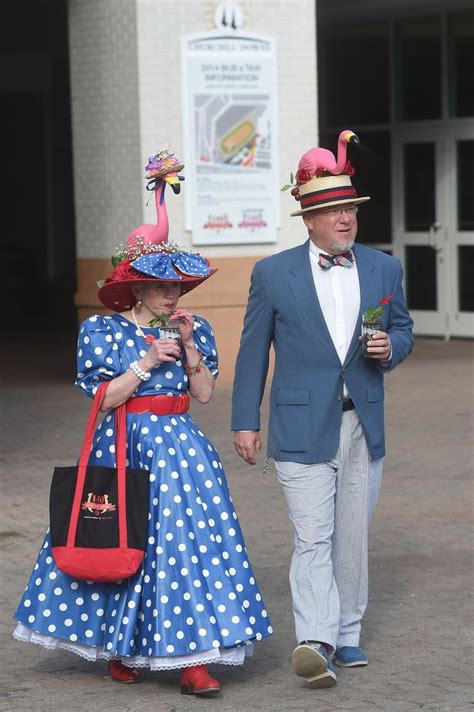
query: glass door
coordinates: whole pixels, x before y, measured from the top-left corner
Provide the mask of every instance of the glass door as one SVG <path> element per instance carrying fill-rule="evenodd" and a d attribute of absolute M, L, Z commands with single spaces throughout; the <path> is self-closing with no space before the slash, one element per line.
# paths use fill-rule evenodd
<path fill-rule="evenodd" d="M 446 319 L 448 311 L 448 264 L 447 235 L 447 197 L 443 185 L 446 174 L 445 157 L 442 147 L 441 135 L 439 130 L 417 129 L 395 130 L 392 135 L 393 147 L 394 179 L 392 183 L 394 192 L 393 201 L 394 251 L 401 259 L 404 267 L 405 289 L 408 307 L 415 322 L 415 333 L 444 336 L 447 328 Z"/>
<path fill-rule="evenodd" d="M 474 336 L 474 281 L 472 277 L 474 266 L 474 129 L 466 127 L 455 129 L 445 124 L 441 127 L 430 128 L 426 123 L 423 127 L 395 129 L 392 136 L 393 174 L 393 203 L 394 253 L 401 258 L 404 267 L 407 304 L 415 323 L 415 333 L 422 335 L 445 336 Z"/>
<path fill-rule="evenodd" d="M 474 126 L 469 128 L 458 128 L 451 132 L 448 147 L 448 154 L 451 158 L 454 168 L 450 188 L 451 192 L 449 203 L 452 213 L 453 253 L 452 257 L 453 269 L 453 274 L 450 280 L 451 290 L 452 317 L 450 321 L 450 332 L 452 336 L 474 337 Z"/>

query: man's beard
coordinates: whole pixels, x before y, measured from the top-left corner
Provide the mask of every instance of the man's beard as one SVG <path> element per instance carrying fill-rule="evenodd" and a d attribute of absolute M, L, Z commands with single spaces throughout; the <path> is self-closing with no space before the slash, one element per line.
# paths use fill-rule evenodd
<path fill-rule="evenodd" d="M 330 244 L 331 254 L 341 254 L 351 249 L 355 242 L 355 238 L 350 241 L 351 242 L 346 242 L 342 243 L 335 240 Z"/>

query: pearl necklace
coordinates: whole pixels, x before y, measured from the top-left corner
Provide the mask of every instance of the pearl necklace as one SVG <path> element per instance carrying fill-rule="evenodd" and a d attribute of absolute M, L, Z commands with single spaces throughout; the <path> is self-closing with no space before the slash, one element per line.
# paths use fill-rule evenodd
<path fill-rule="evenodd" d="M 142 329 L 138 323 L 137 318 L 135 312 L 135 307 L 132 307 L 131 312 L 134 323 L 136 327 L 136 333 L 140 336 L 144 338 L 147 343 L 152 343 L 155 339 L 152 334 L 145 334 Z"/>

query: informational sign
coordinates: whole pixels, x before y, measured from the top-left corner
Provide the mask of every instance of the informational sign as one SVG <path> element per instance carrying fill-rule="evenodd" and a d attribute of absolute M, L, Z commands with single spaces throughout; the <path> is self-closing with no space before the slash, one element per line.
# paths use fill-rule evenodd
<path fill-rule="evenodd" d="M 260 35 L 252 35 L 239 31 L 225 34 L 221 30 L 182 38 L 183 94 L 184 118 L 186 228 L 192 231 L 193 243 L 197 245 L 267 243 L 277 241 L 276 231 L 279 224 L 279 177 L 277 160 L 278 142 L 275 51 L 274 40 Z"/>

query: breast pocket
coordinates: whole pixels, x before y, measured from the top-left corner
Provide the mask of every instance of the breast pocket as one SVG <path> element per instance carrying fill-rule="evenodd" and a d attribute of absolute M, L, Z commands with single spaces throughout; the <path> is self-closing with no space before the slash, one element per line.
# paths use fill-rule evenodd
<path fill-rule="evenodd" d="M 274 430 L 280 449 L 287 452 L 301 452 L 306 450 L 309 446 L 311 430 L 311 415 L 310 394 L 307 390 L 280 388 L 276 392 Z"/>

